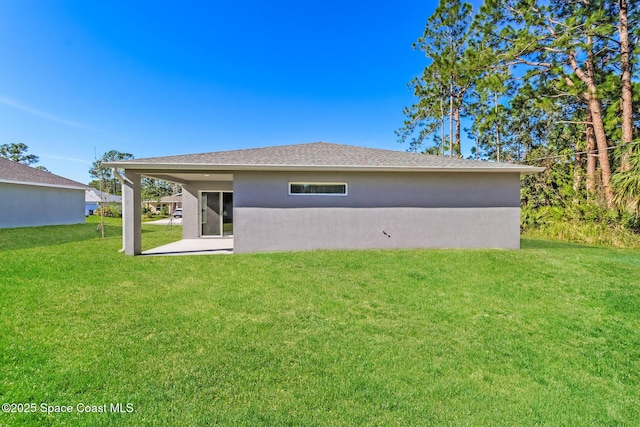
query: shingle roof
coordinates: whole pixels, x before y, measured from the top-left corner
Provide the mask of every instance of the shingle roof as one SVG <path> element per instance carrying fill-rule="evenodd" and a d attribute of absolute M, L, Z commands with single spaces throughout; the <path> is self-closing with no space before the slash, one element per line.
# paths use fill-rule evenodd
<path fill-rule="evenodd" d="M 156 169 L 170 167 L 182 169 L 259 170 L 323 170 L 327 169 L 346 170 L 354 169 L 361 170 L 417 170 L 523 172 L 539 172 L 544 169 L 514 164 L 489 162 L 429 155 L 399 151 L 369 148 L 321 142 L 312 143 L 193 154 L 138 159 L 106 163 L 106 165 L 134 169 Z"/>
<path fill-rule="evenodd" d="M 84 190 L 87 186 L 72 180 L 22 164 L 14 162 L 4 158 L 0 158 L 0 182 L 11 183 L 26 184 L 40 186 L 58 187 L 65 188 L 82 189 Z"/>
<path fill-rule="evenodd" d="M 110 203 L 122 203 L 122 196 L 113 195 L 107 194 L 109 193 L 102 192 L 94 188 L 89 188 L 85 190 L 85 202 L 92 203 L 99 203 L 103 202 Z"/>

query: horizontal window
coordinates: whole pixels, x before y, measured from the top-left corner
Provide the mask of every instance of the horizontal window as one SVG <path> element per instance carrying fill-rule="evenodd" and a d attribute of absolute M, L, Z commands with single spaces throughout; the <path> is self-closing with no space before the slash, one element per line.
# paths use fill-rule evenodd
<path fill-rule="evenodd" d="M 347 195 L 347 183 L 331 182 L 289 182 L 289 195 Z"/>

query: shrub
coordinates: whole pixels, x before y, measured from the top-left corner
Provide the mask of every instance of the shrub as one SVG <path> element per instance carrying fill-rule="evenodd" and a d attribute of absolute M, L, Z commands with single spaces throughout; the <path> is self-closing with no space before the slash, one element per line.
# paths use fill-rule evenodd
<path fill-rule="evenodd" d="M 557 239 L 589 244 L 607 245 L 607 246 L 640 248 L 640 218 L 629 213 L 623 214 L 605 209 L 594 204 L 582 203 L 565 207 L 555 206 L 545 206 L 534 208 L 524 206 L 521 211 L 521 229 L 525 235 Z"/>
<path fill-rule="evenodd" d="M 110 203 L 100 207 L 94 211 L 94 215 L 101 216 L 118 218 L 122 217 L 121 206 L 116 203 Z"/>

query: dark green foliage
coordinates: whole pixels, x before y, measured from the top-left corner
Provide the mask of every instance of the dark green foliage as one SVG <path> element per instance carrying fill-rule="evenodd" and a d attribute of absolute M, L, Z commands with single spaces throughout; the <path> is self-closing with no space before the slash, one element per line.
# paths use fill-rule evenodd
<path fill-rule="evenodd" d="M 521 211 L 521 227 L 524 236 L 538 238 L 549 238 L 593 245 L 599 245 L 640 249 L 640 217 L 627 212 L 623 213 L 612 211 L 592 203 L 577 203 L 566 207 L 554 206 L 547 206 L 536 208 L 523 207 Z"/>
<path fill-rule="evenodd" d="M 546 167 L 544 172 L 537 174 L 530 174 L 522 176 L 521 181 L 521 197 L 522 205 L 531 208 L 535 208 L 545 206 L 565 206 L 571 204 L 584 196 L 581 193 L 576 191 L 573 185 L 574 164 L 566 159 L 571 157 L 572 153 L 568 150 L 564 152 L 565 160 L 553 158 L 546 158 L 550 153 L 542 147 L 533 150 L 529 153 L 535 158 L 539 158 L 544 160 L 536 160 L 535 164 Z"/>
<path fill-rule="evenodd" d="M 640 107 L 639 68 L 640 2 L 628 2 L 627 14 L 629 31 L 633 111 L 633 142 L 622 133 L 624 96 L 621 23 L 620 12 L 626 9 L 620 0 L 485 0 L 476 12 L 457 19 L 455 24 L 440 26 L 456 14 L 455 1 L 443 2 L 429 19 L 424 37 L 416 43 L 430 58 L 443 53 L 452 42 L 443 28 L 455 28 L 458 52 L 455 61 L 449 63 L 434 59 L 412 83 L 419 101 L 405 112 L 409 118 L 402 130 L 401 141 L 414 145 L 440 147 L 443 138 L 436 131 L 443 123 L 442 103 L 448 101 L 446 87 L 438 79 L 453 67 L 473 80 L 466 91 L 459 111 L 470 123 L 469 136 L 473 141 L 472 156 L 483 159 L 523 163 L 547 168 L 543 174 L 522 177 L 522 202 L 527 209 L 553 208 L 563 210 L 576 204 L 587 204 L 605 208 L 617 228 L 632 231 L 640 210 Z M 580 222 L 582 216 L 567 212 L 568 217 Z M 470 64 L 476 64 L 473 73 L 465 74 Z M 424 151 L 433 154 L 443 154 L 436 148 Z"/>
<path fill-rule="evenodd" d="M 89 171 L 90 176 L 97 179 L 97 189 L 106 193 L 114 195 L 122 195 L 121 183 L 113 173 L 112 168 L 104 166 L 102 163 L 122 160 L 133 159 L 133 155 L 129 153 L 123 153 L 116 150 L 112 150 L 104 154 L 100 159 L 94 161 Z"/>
<path fill-rule="evenodd" d="M 406 117 L 404 127 L 397 132 L 401 142 L 409 142 L 411 151 L 421 151 L 426 144 L 429 137 L 440 139 L 435 146 L 436 150 L 426 147 L 429 152 L 440 152 L 443 156 L 445 151 L 449 151 L 449 155 L 459 156 L 461 152 L 460 141 L 460 119 L 467 105 L 467 93 L 473 87 L 480 65 L 471 57 L 473 50 L 468 50 L 472 9 L 470 5 L 459 0 L 441 0 L 434 14 L 428 18 L 423 34 L 412 47 L 425 53 L 428 63 L 424 69 L 422 75 L 413 79 L 409 84 L 419 101 L 404 110 Z M 441 136 L 436 136 L 437 130 L 441 128 L 444 135 L 444 126 L 447 121 L 453 126 L 455 121 L 456 129 L 449 134 L 446 143 Z"/>
<path fill-rule="evenodd" d="M 27 144 L 21 143 L 12 143 L 10 144 L 4 144 L 0 145 L 0 157 L 6 158 L 17 163 L 21 163 L 26 165 L 30 165 L 39 161 L 39 157 L 35 155 L 31 154 L 27 154 L 28 148 Z"/>
<path fill-rule="evenodd" d="M 109 203 L 102 206 L 95 210 L 94 215 L 100 216 L 117 218 L 121 218 L 122 216 L 121 204 L 113 203 Z"/>
<path fill-rule="evenodd" d="M 159 201 L 163 196 L 169 196 L 177 193 L 180 191 L 179 186 L 163 180 L 154 179 L 146 177 L 142 177 L 142 191 L 141 191 L 143 200 Z"/>
<path fill-rule="evenodd" d="M 621 171 L 614 175 L 613 180 L 614 187 L 616 190 L 616 202 L 621 208 L 633 214 L 637 217 L 640 217 L 640 144 L 639 144 L 624 150 L 629 153 L 629 159 L 630 169 Z"/>
<path fill-rule="evenodd" d="M 89 171 L 90 176 L 97 179 L 90 182 L 89 185 L 103 192 L 114 195 L 122 195 L 121 183 L 114 174 L 112 168 L 103 166 L 103 163 L 123 160 L 134 159 L 133 155 L 129 153 L 123 153 L 116 150 L 111 150 L 103 155 L 101 158 L 95 161 Z M 157 201 L 162 197 L 174 194 L 179 191 L 179 187 L 166 181 L 154 179 L 146 177 L 142 177 L 142 194 L 143 200 L 153 200 Z"/>

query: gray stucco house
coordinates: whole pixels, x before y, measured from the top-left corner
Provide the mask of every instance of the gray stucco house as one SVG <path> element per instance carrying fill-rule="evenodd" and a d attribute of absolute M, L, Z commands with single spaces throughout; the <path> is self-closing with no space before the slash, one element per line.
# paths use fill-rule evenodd
<path fill-rule="evenodd" d="M 1 202 L 0 217 L 0 228 L 71 224 L 84 223 L 85 192 L 86 186 L 66 178 L 22 164 L 16 163 L 4 158 L 0 158 L 0 198 Z"/>
<path fill-rule="evenodd" d="M 421 154 L 318 142 L 314 143 L 119 161 L 106 164 L 124 170 L 123 185 L 124 251 L 132 256 L 141 252 L 140 180 L 142 175 L 183 184 L 183 239 L 233 236 L 235 253 L 324 249 L 405 248 L 520 248 L 520 174 L 540 172 L 544 168 L 433 156 Z"/>

